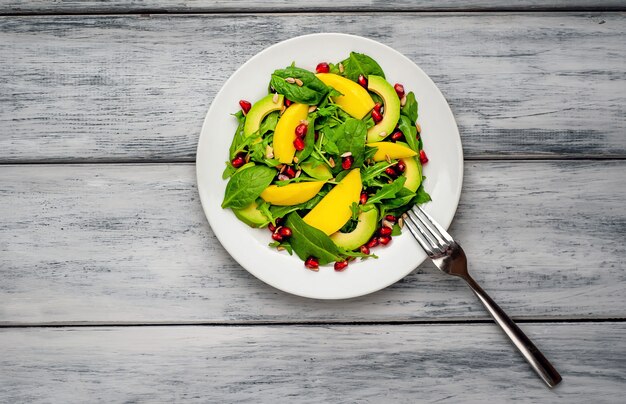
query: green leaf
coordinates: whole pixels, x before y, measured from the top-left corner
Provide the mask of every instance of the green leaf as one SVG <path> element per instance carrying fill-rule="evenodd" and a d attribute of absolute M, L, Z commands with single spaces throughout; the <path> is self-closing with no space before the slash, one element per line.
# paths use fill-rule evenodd
<path fill-rule="evenodd" d="M 404 106 L 401 110 L 401 114 L 408 117 L 412 123 L 416 123 L 418 116 L 418 104 L 416 100 L 414 92 L 409 92 L 406 96 L 406 102 Z"/>
<path fill-rule="evenodd" d="M 230 162 L 226 162 L 226 166 L 224 170 L 222 175 L 222 179 L 226 179 L 233 175 L 237 170 Z"/>
<path fill-rule="evenodd" d="M 364 122 L 356 119 L 350 118 L 343 124 L 331 129 L 326 132 L 331 140 L 334 142 L 337 147 L 336 156 L 339 156 L 347 152 L 351 153 L 354 160 L 352 167 L 359 167 L 363 165 L 365 158 L 365 146 L 367 133 L 367 129 Z"/>
<path fill-rule="evenodd" d="M 278 69 L 271 75 L 270 86 L 274 88 L 278 93 L 282 94 L 289 99 L 296 102 L 311 105 L 317 105 L 324 99 L 330 90 L 326 85 L 311 72 L 307 70 L 291 66 L 284 69 Z M 299 86 L 295 83 L 289 83 L 284 80 L 288 78 L 298 79 L 302 81 L 303 85 Z"/>
<path fill-rule="evenodd" d="M 390 164 L 385 161 L 381 161 L 374 164 L 370 166 L 364 167 L 361 171 L 361 179 L 363 183 L 367 186 L 372 186 L 371 182 L 377 177 L 378 177 L 384 172 L 386 168 L 391 166 L 393 164 Z M 373 149 L 378 149 L 376 148 L 370 148 Z"/>
<path fill-rule="evenodd" d="M 256 200 L 257 204 L 257 209 L 263 213 L 269 221 L 270 222 L 274 225 L 276 225 L 274 217 L 269 209 L 271 205 L 267 202 L 262 199 L 263 198 L 259 198 Z"/>
<path fill-rule="evenodd" d="M 304 260 L 311 256 L 317 258 L 320 264 L 324 265 L 330 262 L 342 260 L 339 250 L 329 237 L 323 232 L 305 223 L 298 214 L 294 212 L 287 217 L 286 224 L 292 231 L 290 242 L 293 249 L 300 258 Z"/>
<path fill-rule="evenodd" d="M 414 202 L 416 204 L 422 204 L 428 202 L 432 200 L 430 196 L 425 190 L 423 186 L 423 184 L 421 184 L 417 191 L 416 196 Z"/>
<path fill-rule="evenodd" d="M 270 211 L 274 218 L 284 217 L 290 213 L 301 210 L 309 210 L 316 206 L 326 193 L 327 192 L 320 192 L 320 193 L 308 201 L 300 204 L 288 206 L 278 206 L 274 205 L 270 206 Z"/>
<path fill-rule="evenodd" d="M 405 115 L 401 115 L 398 126 L 400 130 L 404 135 L 407 143 L 411 149 L 419 153 L 419 145 L 416 137 L 417 133 L 416 127 L 409 117 Z"/>
<path fill-rule="evenodd" d="M 266 187 L 270 185 L 276 174 L 276 170 L 265 166 L 256 165 L 242 170 L 238 170 L 231 178 L 226 187 L 224 199 L 222 203 L 222 208 L 228 207 L 238 209 L 244 208 L 254 201 Z"/>
<path fill-rule="evenodd" d="M 401 176 L 394 181 L 390 184 L 383 185 L 379 191 L 371 197 L 368 200 L 367 204 L 373 204 L 381 201 L 384 199 L 388 199 L 395 198 L 397 194 L 403 187 L 407 177 Z"/>
<path fill-rule="evenodd" d="M 278 242 L 279 241 L 275 241 L 268 244 L 270 247 L 275 248 L 281 247 L 285 249 L 289 254 L 289 255 L 293 255 L 293 249 L 291 245 L 288 241 Z"/>
<path fill-rule="evenodd" d="M 384 201 L 384 205 L 387 210 L 393 210 L 401 207 L 406 205 L 410 203 L 416 195 L 416 193 L 409 190 L 403 187 L 395 196 L 393 199 L 389 199 Z"/>
<path fill-rule="evenodd" d="M 394 224 L 392 230 L 391 236 L 395 237 L 396 236 L 400 236 L 402 233 L 402 231 L 399 225 L 398 224 Z"/>
<path fill-rule="evenodd" d="M 264 136 L 267 132 L 273 132 L 278 122 L 279 116 L 279 111 L 274 111 L 266 116 L 260 126 L 259 130 L 259 134 L 260 136 Z"/>
<path fill-rule="evenodd" d="M 243 135 L 243 130 L 246 118 L 242 111 L 238 111 L 238 112 L 232 115 L 238 120 L 238 126 L 237 128 L 229 149 L 229 154 L 231 161 L 237 153 L 243 149 L 242 144 L 246 140 Z"/>
<path fill-rule="evenodd" d="M 351 80 L 356 82 L 361 74 L 366 78 L 370 75 L 376 75 L 385 78 L 384 72 L 378 63 L 374 59 L 367 55 L 354 52 L 351 52 L 349 57 L 342 61 L 344 68 L 344 76 Z"/>
<path fill-rule="evenodd" d="M 315 142 L 315 128 L 314 130 L 315 122 L 315 118 L 309 117 L 309 123 L 307 127 L 307 132 L 304 139 L 305 147 L 303 150 L 296 152 L 296 157 L 297 155 L 299 161 L 301 162 L 308 158 L 313 150 Z"/>

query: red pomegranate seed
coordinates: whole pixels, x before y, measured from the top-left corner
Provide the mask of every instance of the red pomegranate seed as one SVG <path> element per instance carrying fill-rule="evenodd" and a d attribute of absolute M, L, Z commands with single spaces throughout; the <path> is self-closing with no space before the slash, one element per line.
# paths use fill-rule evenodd
<path fill-rule="evenodd" d="M 378 239 L 379 243 L 383 245 L 387 245 L 392 240 L 391 236 L 380 236 Z"/>
<path fill-rule="evenodd" d="M 296 138 L 297 137 L 301 138 L 304 137 L 306 135 L 308 127 L 306 124 L 300 123 L 302 124 L 297 125 L 295 129 Z"/>
<path fill-rule="evenodd" d="M 316 70 L 317 73 L 327 73 L 330 71 L 330 67 L 328 63 L 324 62 L 322 62 L 317 65 Z"/>
<path fill-rule="evenodd" d="M 319 267 L 319 260 L 316 258 L 311 256 L 306 259 L 305 264 L 306 267 L 313 270 L 317 270 Z"/>
<path fill-rule="evenodd" d="M 272 239 L 276 241 L 281 242 L 283 241 L 283 237 L 277 232 L 274 232 L 272 235 Z"/>
<path fill-rule="evenodd" d="M 426 164 L 429 160 L 424 150 L 421 150 L 419 155 L 420 161 L 422 164 Z"/>
<path fill-rule="evenodd" d="M 396 83 L 394 86 L 394 90 L 395 90 L 399 98 L 402 98 L 405 94 L 405 90 L 403 85 L 402 84 Z"/>
<path fill-rule="evenodd" d="M 280 226 L 284 221 L 285 220 L 281 217 L 277 217 L 279 218 L 275 218 L 275 222 L 277 226 Z"/>
<path fill-rule="evenodd" d="M 367 203 L 368 198 L 368 194 L 366 192 L 362 192 L 360 196 L 360 204 L 364 205 L 365 204 Z"/>
<path fill-rule="evenodd" d="M 382 226 L 379 231 L 379 235 L 382 236 L 390 236 L 392 232 L 392 230 L 391 228 L 386 226 Z"/>
<path fill-rule="evenodd" d="M 277 227 L 271 223 L 269 223 L 268 226 L 268 230 L 272 232 L 272 233 L 275 232 Z"/>
<path fill-rule="evenodd" d="M 387 221 L 394 223 L 398 220 L 397 219 L 394 215 L 386 215 L 385 218 Z"/>
<path fill-rule="evenodd" d="M 367 88 L 368 85 L 367 80 L 363 75 L 359 75 L 358 80 L 358 85 L 359 83 L 362 87 Z"/>
<path fill-rule="evenodd" d="M 284 170 L 283 174 L 290 178 L 294 178 L 296 173 L 293 167 L 289 166 L 286 166 L 288 167 Z"/>
<path fill-rule="evenodd" d="M 397 131 L 393 133 L 392 134 L 390 138 L 393 142 L 398 141 L 402 140 L 404 136 L 402 132 L 401 131 Z"/>
<path fill-rule="evenodd" d="M 366 244 L 366 245 L 368 248 L 372 248 L 376 247 L 379 243 L 379 242 L 378 238 L 374 237 L 372 237 Z"/>
<path fill-rule="evenodd" d="M 370 249 L 365 245 L 364 245 L 360 247 L 360 251 L 362 254 L 369 255 L 370 253 Z"/>
<path fill-rule="evenodd" d="M 305 147 L 305 143 L 303 139 L 299 137 L 298 137 L 294 140 L 293 144 L 296 150 L 299 151 L 303 150 Z"/>
<path fill-rule="evenodd" d="M 284 105 L 287 107 L 289 107 L 293 102 L 290 100 L 285 98 L 284 101 Z"/>
<path fill-rule="evenodd" d="M 375 105 L 373 109 L 376 111 L 380 112 L 382 105 L 381 103 L 375 103 Z"/>
<path fill-rule="evenodd" d="M 334 267 L 335 271 L 339 271 L 338 272 L 345 270 L 345 269 L 348 265 L 348 261 L 344 260 L 345 261 L 339 261 L 335 262 Z"/>
<path fill-rule="evenodd" d="M 280 228 L 279 228 L 278 232 L 283 238 L 287 238 L 291 237 L 292 233 L 292 230 L 288 227 L 284 226 Z"/>
<path fill-rule="evenodd" d="M 385 170 L 385 172 L 389 177 L 394 178 L 397 176 L 397 172 L 395 171 L 393 167 L 387 167 Z"/>
<path fill-rule="evenodd" d="M 351 168 L 354 161 L 354 158 L 351 156 L 347 156 L 342 158 L 342 168 L 345 170 L 347 170 Z"/>
<path fill-rule="evenodd" d="M 376 124 L 377 123 L 380 122 L 383 118 L 381 113 L 379 111 L 373 110 L 372 110 L 371 114 L 372 118 Z"/>
<path fill-rule="evenodd" d="M 245 160 L 243 156 L 237 155 L 231 162 L 232 166 L 235 168 L 239 168 L 245 164 Z"/>
<path fill-rule="evenodd" d="M 245 100 L 241 100 L 240 99 L 239 104 L 244 113 L 247 114 L 249 111 L 251 107 L 251 103 Z"/>
<path fill-rule="evenodd" d="M 396 165 L 396 171 L 400 173 L 401 173 L 405 172 L 406 168 L 406 164 L 402 161 L 399 161 Z"/>

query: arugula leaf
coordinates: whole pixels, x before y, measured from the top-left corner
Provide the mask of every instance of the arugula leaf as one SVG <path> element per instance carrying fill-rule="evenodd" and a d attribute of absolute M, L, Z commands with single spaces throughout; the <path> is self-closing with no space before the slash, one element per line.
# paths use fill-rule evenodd
<path fill-rule="evenodd" d="M 276 248 L 281 247 L 285 249 L 289 254 L 289 255 L 293 255 L 293 249 L 289 241 L 277 242 L 279 241 L 275 241 L 268 244 L 269 247 Z"/>
<path fill-rule="evenodd" d="M 337 147 L 337 153 L 332 153 L 338 156 L 349 151 L 354 159 L 353 167 L 359 167 L 363 165 L 365 158 L 365 146 L 367 133 L 367 129 L 364 122 L 356 119 L 350 118 L 343 124 L 327 131 L 329 136 Z"/>
<path fill-rule="evenodd" d="M 244 208 L 256 200 L 264 189 L 269 186 L 276 174 L 276 170 L 268 167 L 256 165 L 242 170 L 238 170 L 231 178 L 226 187 L 222 208 L 228 207 L 238 209 Z"/>
<path fill-rule="evenodd" d="M 289 99 L 296 102 L 311 105 L 317 105 L 324 99 L 330 90 L 327 86 L 310 71 L 292 66 L 282 69 L 278 69 L 271 75 L 270 86 L 274 88 L 278 93 L 282 94 Z M 299 86 L 295 83 L 289 83 L 284 79 L 291 78 L 301 80 L 303 85 Z"/>
<path fill-rule="evenodd" d="M 274 225 L 276 225 L 275 221 L 276 219 L 275 218 L 270 211 L 269 208 L 271 205 L 267 202 L 262 199 L 263 198 L 258 198 L 256 201 L 257 205 L 257 209 L 263 213 L 269 221 L 270 222 Z"/>
<path fill-rule="evenodd" d="M 416 126 L 411 122 L 410 118 L 405 115 L 401 115 L 398 126 L 400 130 L 404 135 L 408 145 L 413 150 L 419 153 L 419 145 L 416 137 L 417 133 Z"/>
<path fill-rule="evenodd" d="M 288 206 L 281 206 L 273 205 L 269 207 L 270 211 L 274 218 L 283 217 L 292 212 L 300 210 L 309 210 L 316 206 L 326 193 L 327 192 L 320 193 L 308 201 L 300 204 Z"/>
<path fill-rule="evenodd" d="M 401 110 L 401 114 L 406 116 L 410 119 L 412 123 L 416 123 L 418 116 L 418 104 L 416 100 L 414 92 L 409 92 L 406 96 L 406 102 L 404 106 Z"/>
<path fill-rule="evenodd" d="M 428 202 L 432 200 L 430 196 L 425 190 L 423 186 L 423 184 L 421 184 L 418 189 L 416 195 L 414 202 L 416 204 L 422 204 Z"/>
<path fill-rule="evenodd" d="M 298 214 L 294 212 L 287 217 L 286 224 L 292 231 L 292 235 L 290 239 L 291 246 L 296 253 L 302 260 L 306 260 L 310 256 L 316 257 L 321 265 L 324 265 L 334 261 L 341 261 L 342 258 L 337 247 L 325 233 L 305 223 Z"/>
<path fill-rule="evenodd" d="M 371 197 L 368 200 L 367 204 L 372 204 L 380 202 L 384 199 L 388 199 L 395 198 L 397 193 L 402 190 L 407 177 L 401 176 L 394 181 L 390 184 L 383 185 L 379 191 Z"/>
<path fill-rule="evenodd" d="M 385 78 L 384 72 L 378 63 L 368 55 L 352 52 L 351 52 L 349 57 L 341 62 L 344 67 L 344 76 L 351 80 L 356 82 L 361 74 L 366 78 L 370 75 L 376 75 Z"/>
<path fill-rule="evenodd" d="M 226 179 L 233 175 L 237 170 L 230 162 L 227 162 L 224 170 L 222 175 L 222 179 Z"/>
<path fill-rule="evenodd" d="M 394 224 L 392 230 L 391 236 L 396 237 L 394 236 L 399 236 L 402 234 L 402 230 L 398 224 Z"/>
<path fill-rule="evenodd" d="M 381 161 L 376 163 L 373 165 L 365 167 L 361 170 L 361 179 L 364 184 L 369 186 L 372 184 L 369 184 L 372 180 L 380 175 L 384 172 L 386 168 L 392 165 L 385 161 Z M 376 148 L 370 148 L 373 149 L 378 149 Z"/>
<path fill-rule="evenodd" d="M 384 205 L 387 210 L 391 210 L 399 208 L 406 205 L 410 203 L 416 195 L 416 193 L 409 190 L 403 187 L 395 196 L 393 199 L 389 199 L 384 201 Z"/>
<path fill-rule="evenodd" d="M 264 136 L 267 132 L 273 132 L 278 122 L 279 116 L 279 111 L 274 111 L 266 116 L 260 126 L 259 130 L 259 134 L 260 136 Z"/>

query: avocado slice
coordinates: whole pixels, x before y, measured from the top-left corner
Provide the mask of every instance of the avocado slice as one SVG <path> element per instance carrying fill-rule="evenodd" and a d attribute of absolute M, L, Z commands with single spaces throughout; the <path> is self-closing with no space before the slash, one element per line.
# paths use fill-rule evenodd
<path fill-rule="evenodd" d="M 414 157 L 409 157 L 400 159 L 405 164 L 406 168 L 405 172 L 403 174 L 406 178 L 404 185 L 404 187 L 408 189 L 413 192 L 416 192 L 420 185 L 422 180 L 422 170 L 421 163 Z"/>
<path fill-rule="evenodd" d="M 378 216 L 378 212 L 375 208 L 368 211 L 361 212 L 358 217 L 358 223 L 355 229 L 351 232 L 347 233 L 337 232 L 331 235 L 331 240 L 338 246 L 348 250 L 353 250 L 358 248 L 369 240 L 376 230 Z"/>
<path fill-rule="evenodd" d="M 332 178 L 333 176 L 331 171 L 329 167 L 324 163 L 320 161 L 314 160 L 308 160 L 301 164 L 300 167 L 305 173 L 316 179 L 324 181 Z"/>
<path fill-rule="evenodd" d="M 269 221 L 263 213 L 259 210 L 256 202 L 252 202 L 251 204 L 244 208 L 240 209 L 232 209 L 237 218 L 251 227 L 263 227 L 269 223 Z"/>
<path fill-rule="evenodd" d="M 367 139 L 367 143 L 377 142 L 380 141 L 393 132 L 399 120 L 401 107 L 399 98 L 392 85 L 387 82 L 384 78 L 378 76 L 370 75 L 368 78 L 368 89 L 377 94 L 383 99 L 384 109 L 383 119 L 377 124 L 368 130 Z"/>
<path fill-rule="evenodd" d="M 274 111 L 281 110 L 284 104 L 284 96 L 278 93 L 277 102 L 274 102 L 274 98 L 275 94 L 268 94 L 253 105 L 246 116 L 244 127 L 244 136 L 247 137 L 258 131 L 261 123 L 266 115 Z"/>

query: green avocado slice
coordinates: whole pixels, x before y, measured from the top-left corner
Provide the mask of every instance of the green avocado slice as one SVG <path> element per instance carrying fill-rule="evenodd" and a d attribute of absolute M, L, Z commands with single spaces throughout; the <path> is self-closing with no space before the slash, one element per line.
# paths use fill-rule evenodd
<path fill-rule="evenodd" d="M 274 111 L 281 110 L 284 104 L 284 96 L 280 94 L 277 95 L 277 102 L 274 102 L 274 97 L 277 94 L 269 94 L 256 102 L 250 109 L 246 116 L 244 127 L 244 136 L 247 137 L 258 131 L 261 123 L 266 115 Z"/>
<path fill-rule="evenodd" d="M 258 206 L 256 202 L 252 202 L 251 204 L 244 208 L 240 209 L 232 209 L 237 218 L 251 227 L 263 227 L 268 224 L 269 221 L 266 217 L 261 211 L 257 209 Z"/>
<path fill-rule="evenodd" d="M 393 86 L 387 82 L 384 78 L 378 76 L 370 75 L 368 78 L 368 90 L 377 94 L 383 99 L 384 107 L 384 112 L 383 119 L 377 124 L 369 129 L 367 135 L 367 143 L 379 142 L 392 133 L 396 126 L 400 117 L 400 113 L 401 109 L 400 100 Z"/>
<path fill-rule="evenodd" d="M 368 211 L 361 212 L 358 217 L 358 223 L 356 227 L 353 231 L 348 233 L 336 232 L 330 236 L 331 240 L 338 246 L 347 250 L 354 250 L 358 248 L 369 240 L 375 232 L 377 225 L 378 213 L 377 209 L 372 209 Z"/>
<path fill-rule="evenodd" d="M 404 185 L 404 187 L 413 192 L 416 192 L 420 185 L 422 180 L 422 170 L 420 162 L 414 157 L 408 157 L 400 159 L 405 164 L 406 168 L 405 172 L 403 174 L 406 178 Z"/>

